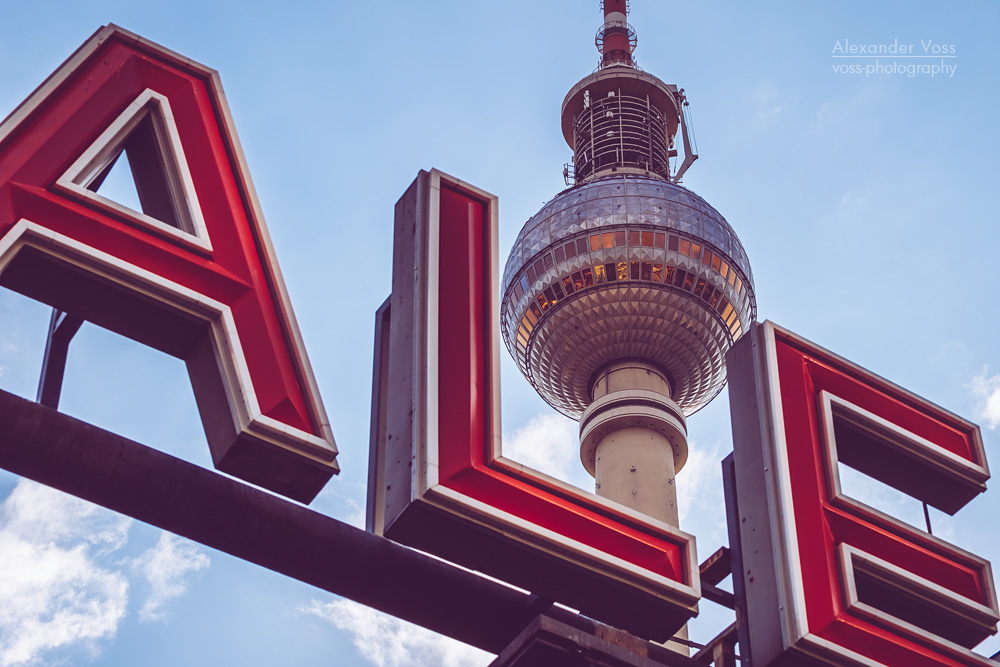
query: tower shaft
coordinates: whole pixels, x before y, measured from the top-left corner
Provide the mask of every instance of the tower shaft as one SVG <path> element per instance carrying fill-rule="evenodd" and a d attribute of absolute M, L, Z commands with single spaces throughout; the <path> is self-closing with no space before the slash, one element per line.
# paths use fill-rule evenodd
<path fill-rule="evenodd" d="M 688 451 L 685 420 L 679 407 L 670 398 L 670 384 L 665 374 L 648 361 L 634 359 L 614 362 L 598 374 L 591 389 L 592 402 L 581 419 L 581 456 L 594 477 L 596 494 L 672 526 L 679 526 L 679 511 L 675 475 L 685 463 Z M 665 646 L 684 655 L 690 655 L 687 645 L 668 641 Z M 685 625 L 676 632 L 675 637 L 687 639 L 687 629 Z"/>
<path fill-rule="evenodd" d="M 664 374 L 648 361 L 637 359 L 619 361 L 610 365 L 598 375 L 591 390 L 593 401 L 581 418 L 581 456 L 586 466 L 595 476 L 597 494 L 673 526 L 679 525 L 675 475 L 687 458 L 686 425 L 680 409 L 669 397 L 670 385 Z"/>

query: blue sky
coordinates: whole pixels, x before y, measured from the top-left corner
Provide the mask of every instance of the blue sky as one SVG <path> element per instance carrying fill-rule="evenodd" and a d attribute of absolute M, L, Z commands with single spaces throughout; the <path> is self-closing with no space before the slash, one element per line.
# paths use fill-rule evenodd
<path fill-rule="evenodd" d="M 630 21 L 638 32 L 640 66 L 687 91 L 701 157 L 684 181 L 728 218 L 747 249 L 755 273 L 758 313 L 981 425 L 987 451 L 1000 470 L 1000 356 L 996 305 L 998 228 L 995 202 L 1000 136 L 994 127 L 1000 82 L 994 27 L 1000 23 L 1000 5 L 990 2 L 675 2 L 634 0 Z M 339 447 L 343 470 L 312 505 L 320 511 L 358 524 L 365 497 L 373 315 L 390 289 L 393 205 L 420 169 L 438 168 L 500 196 L 501 262 L 523 223 L 564 186 L 561 171 L 571 155 L 559 132 L 559 106 L 568 88 L 597 65 L 593 36 L 601 21 L 596 0 L 531 2 L 227 3 L 98 1 L 18 3 L 5 9 L 0 31 L 0 116 L 6 115 L 99 26 L 111 21 L 219 70 Z M 328 665 L 486 664 L 489 659 L 291 580 L 0 473 L 0 481 L 0 665 L 269 664 Z M 183 363 L 87 325 L 73 342 L 61 407 L 65 412 L 208 467 L 208 452 Z M 579 463 L 573 426 L 535 396 L 504 352 L 502 375 L 505 449 L 523 461 L 586 487 L 592 483 Z M 701 558 L 726 542 L 718 461 L 732 448 L 726 392 L 689 422 L 692 458 L 679 480 L 683 529 L 696 533 Z M 0 388 L 34 397 L 49 308 L 0 290 Z M 954 45 L 954 75 L 850 74 L 835 72 L 834 47 L 844 42 Z M 935 532 L 994 562 L 1000 562 L 1000 540 L 995 529 L 1000 493 L 993 488 L 951 519 L 935 514 Z M 730 619 L 705 602 L 692 637 L 705 640 Z M 904 517 L 920 511 L 893 496 L 877 500 Z M 858 494 L 881 494 L 858 480 Z M 981 650 L 997 651 L 1000 640 L 990 639 Z"/>

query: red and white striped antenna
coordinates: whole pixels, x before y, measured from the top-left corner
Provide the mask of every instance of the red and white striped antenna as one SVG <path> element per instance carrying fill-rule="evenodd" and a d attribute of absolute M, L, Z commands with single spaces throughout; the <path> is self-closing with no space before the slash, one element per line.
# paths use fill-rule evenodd
<path fill-rule="evenodd" d="M 595 39 L 595 43 L 601 56 L 599 67 L 602 68 L 615 65 L 635 67 L 635 63 L 632 55 L 637 44 L 637 38 L 634 29 L 628 24 L 627 17 L 630 4 L 628 0 L 602 0 L 601 5 L 604 15 L 604 23 L 597 33 Z"/>

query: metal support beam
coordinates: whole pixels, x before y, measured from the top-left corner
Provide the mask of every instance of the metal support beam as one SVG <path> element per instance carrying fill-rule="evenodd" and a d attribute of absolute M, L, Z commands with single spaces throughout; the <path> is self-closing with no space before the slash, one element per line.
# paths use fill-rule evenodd
<path fill-rule="evenodd" d="M 735 648 L 737 641 L 737 626 L 734 622 L 713 639 L 693 657 L 694 660 L 717 667 L 735 667 L 738 659 Z"/>
<path fill-rule="evenodd" d="M 702 582 L 717 585 L 732 573 L 731 558 L 731 553 L 728 547 L 723 546 L 703 561 L 699 567 Z"/>
<path fill-rule="evenodd" d="M 695 667 L 698 663 L 660 647 L 465 570 L 446 563 L 255 488 L 80 421 L 49 408 L 0 390 L 0 467 L 200 543 L 491 652 L 500 654 L 539 614 L 594 636 L 626 635 L 641 655 L 656 656 L 659 663 L 676 667 Z"/>
<path fill-rule="evenodd" d="M 65 313 L 57 309 L 53 309 L 50 319 L 36 401 L 54 409 L 58 408 L 70 342 L 85 320 L 76 316 Z"/>
<path fill-rule="evenodd" d="M 703 598 L 727 608 L 735 610 L 736 602 L 734 595 L 727 591 L 714 585 L 702 582 L 702 594 Z"/>
<path fill-rule="evenodd" d="M 497 653 L 532 620 L 526 613 L 529 596 L 298 505 L 6 392 L 0 391 L 0 467 L 253 563 Z"/>
<path fill-rule="evenodd" d="M 589 632 L 555 620 L 544 614 L 534 619 L 522 633 L 504 649 L 490 667 L 694 667 L 704 667 L 704 662 L 700 663 L 660 645 L 647 642 L 624 631 L 604 626 L 598 626 L 595 632 Z M 720 663 L 719 667 L 736 667 L 733 665 Z"/>
<path fill-rule="evenodd" d="M 752 665 L 752 657 L 747 609 L 748 605 L 744 576 L 741 533 L 739 529 L 740 509 L 736 487 L 735 456 L 732 452 L 722 461 L 723 486 L 729 532 L 730 556 L 730 569 L 733 575 L 733 584 L 736 619 L 737 642 L 740 648 L 741 659 L 744 664 Z"/>
<path fill-rule="evenodd" d="M 726 547 L 721 547 L 717 551 L 707 558 L 699 567 L 701 576 L 702 594 L 704 598 L 730 609 L 735 609 L 735 598 L 733 594 L 718 587 L 718 584 L 732 573 L 730 549 Z"/>

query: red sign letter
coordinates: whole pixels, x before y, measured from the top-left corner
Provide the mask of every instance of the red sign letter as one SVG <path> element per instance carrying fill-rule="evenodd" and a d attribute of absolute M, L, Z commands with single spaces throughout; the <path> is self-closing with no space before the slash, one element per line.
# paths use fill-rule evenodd
<path fill-rule="evenodd" d="M 734 438 L 734 482 L 738 515 L 728 517 L 742 567 L 734 570 L 745 593 L 748 633 L 740 638 L 755 667 L 766 667 L 785 657 L 810 658 L 829 665 L 911 667 L 988 665 L 993 663 L 969 650 L 995 631 L 1000 616 L 989 562 L 843 494 L 838 467 L 841 463 L 952 515 L 984 489 L 989 475 L 978 427 L 769 322 L 756 326 L 728 355 Z"/>
<path fill-rule="evenodd" d="M 380 310 L 377 338 L 370 483 L 369 528 L 387 536 L 505 580 L 647 637 L 664 640 L 697 612 L 700 584 L 693 537 L 665 524 L 551 478 L 503 457 L 500 452 L 497 230 L 497 198 L 435 171 L 421 175 L 397 204 L 391 307 Z"/>
<path fill-rule="evenodd" d="M 221 470 L 307 503 L 337 470 L 336 450 L 216 72 L 111 25 L 99 31 L 0 126 L 0 284 L 185 360 L 187 364 L 215 464 Z M 129 162 L 141 210 L 112 201 L 101 194 L 101 185 L 119 160 Z"/>

